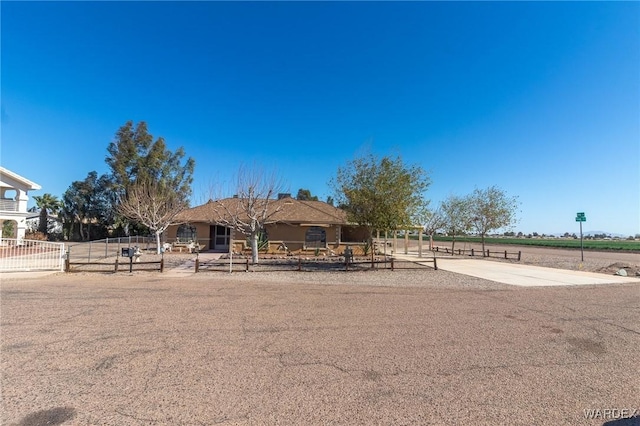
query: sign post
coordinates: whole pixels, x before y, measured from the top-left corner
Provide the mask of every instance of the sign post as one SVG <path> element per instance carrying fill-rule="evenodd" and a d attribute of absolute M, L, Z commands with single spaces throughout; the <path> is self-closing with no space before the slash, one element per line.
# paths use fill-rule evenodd
<path fill-rule="evenodd" d="M 584 212 L 578 212 L 575 219 L 580 225 L 580 231 L 581 251 L 581 261 L 584 261 L 583 242 L 583 237 L 582 222 L 586 222 L 586 217 Z"/>

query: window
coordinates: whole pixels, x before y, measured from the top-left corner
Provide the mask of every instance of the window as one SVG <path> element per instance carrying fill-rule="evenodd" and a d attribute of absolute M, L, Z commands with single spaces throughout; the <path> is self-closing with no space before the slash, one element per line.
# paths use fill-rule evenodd
<path fill-rule="evenodd" d="M 305 247 L 310 248 L 326 248 L 326 232 L 323 228 L 319 227 L 311 227 L 306 231 L 305 238 Z"/>
<path fill-rule="evenodd" d="M 196 229 L 194 226 L 186 225 L 179 225 L 177 232 L 177 240 L 182 242 L 195 241 L 196 239 Z"/>

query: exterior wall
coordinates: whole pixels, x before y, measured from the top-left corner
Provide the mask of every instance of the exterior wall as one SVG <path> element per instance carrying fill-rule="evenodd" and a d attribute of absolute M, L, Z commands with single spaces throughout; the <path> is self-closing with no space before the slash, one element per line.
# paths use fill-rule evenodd
<path fill-rule="evenodd" d="M 210 250 L 210 228 L 211 224 L 207 223 L 191 223 L 187 224 L 196 228 L 196 235 L 197 243 L 205 245 L 205 248 L 202 250 Z M 164 233 L 164 241 L 170 243 L 175 241 L 177 237 L 177 232 L 180 225 L 171 225 Z"/>
<path fill-rule="evenodd" d="M 369 238 L 368 230 L 364 226 L 351 225 L 349 226 L 342 226 L 342 236 L 341 238 L 343 242 L 357 243 L 361 243 L 368 240 Z"/>
<path fill-rule="evenodd" d="M 298 224 L 274 224 L 267 226 L 267 234 L 271 243 L 270 251 L 277 251 L 281 241 L 285 243 L 289 251 L 310 250 L 315 250 L 315 248 L 306 248 L 305 243 L 306 233 L 312 226 L 302 226 Z M 325 231 L 326 235 L 326 249 L 333 249 L 338 248 L 340 236 L 340 225 L 321 226 Z"/>
<path fill-rule="evenodd" d="M 312 251 L 316 248 L 305 248 L 305 236 L 310 227 L 297 224 L 278 223 L 267 225 L 266 229 L 270 243 L 267 252 L 272 253 L 284 253 L 280 243 L 285 244 L 290 252 L 295 252 L 304 250 Z M 322 227 L 326 233 L 326 249 L 340 254 L 348 244 L 357 253 L 360 247 L 368 236 L 365 228 L 351 226 L 331 225 Z M 189 224 L 196 228 L 197 242 L 206 246 L 203 250 L 211 250 L 210 231 L 211 224 L 203 222 Z M 246 241 L 246 236 L 238 232 L 233 232 L 233 249 L 236 254 L 250 249 Z M 165 242 L 175 242 L 178 226 L 174 225 L 169 227 L 165 232 Z M 346 236 L 347 240 L 341 240 Z"/>

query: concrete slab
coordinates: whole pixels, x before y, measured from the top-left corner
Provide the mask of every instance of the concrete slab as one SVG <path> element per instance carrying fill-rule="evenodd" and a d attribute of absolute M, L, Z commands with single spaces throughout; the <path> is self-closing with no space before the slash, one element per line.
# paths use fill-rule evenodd
<path fill-rule="evenodd" d="M 640 283 L 640 279 L 631 277 L 625 277 L 588 272 L 544 267 L 530 265 L 505 263 L 475 259 L 446 258 L 438 257 L 437 262 L 438 269 L 467 275 L 506 284 L 526 287 L 547 286 L 585 285 L 602 284 Z M 393 256 L 399 259 L 416 262 L 432 267 L 433 262 L 426 262 L 422 263 L 416 255 L 405 255 L 401 254 Z"/>
<path fill-rule="evenodd" d="M 527 265 L 504 263 L 471 259 L 447 259 L 437 258 L 438 268 L 452 272 L 459 273 L 506 284 L 529 287 L 538 286 L 555 286 L 578 285 L 633 283 L 640 283 L 640 279 L 636 278 L 602 274 L 589 272 L 568 270 Z"/>

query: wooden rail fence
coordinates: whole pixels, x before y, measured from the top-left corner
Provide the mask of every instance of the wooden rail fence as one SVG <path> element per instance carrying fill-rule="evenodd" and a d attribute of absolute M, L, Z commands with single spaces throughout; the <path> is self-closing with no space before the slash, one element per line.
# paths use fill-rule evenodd
<path fill-rule="evenodd" d="M 443 252 L 449 254 L 468 255 L 472 257 L 477 256 L 487 257 L 502 258 L 506 259 L 513 258 L 520 262 L 521 259 L 521 251 L 516 252 L 512 252 L 497 250 L 491 251 L 488 248 L 484 253 L 482 250 L 468 249 L 456 249 L 452 250 L 447 247 L 440 247 L 436 246 L 433 251 L 439 252 Z"/>

